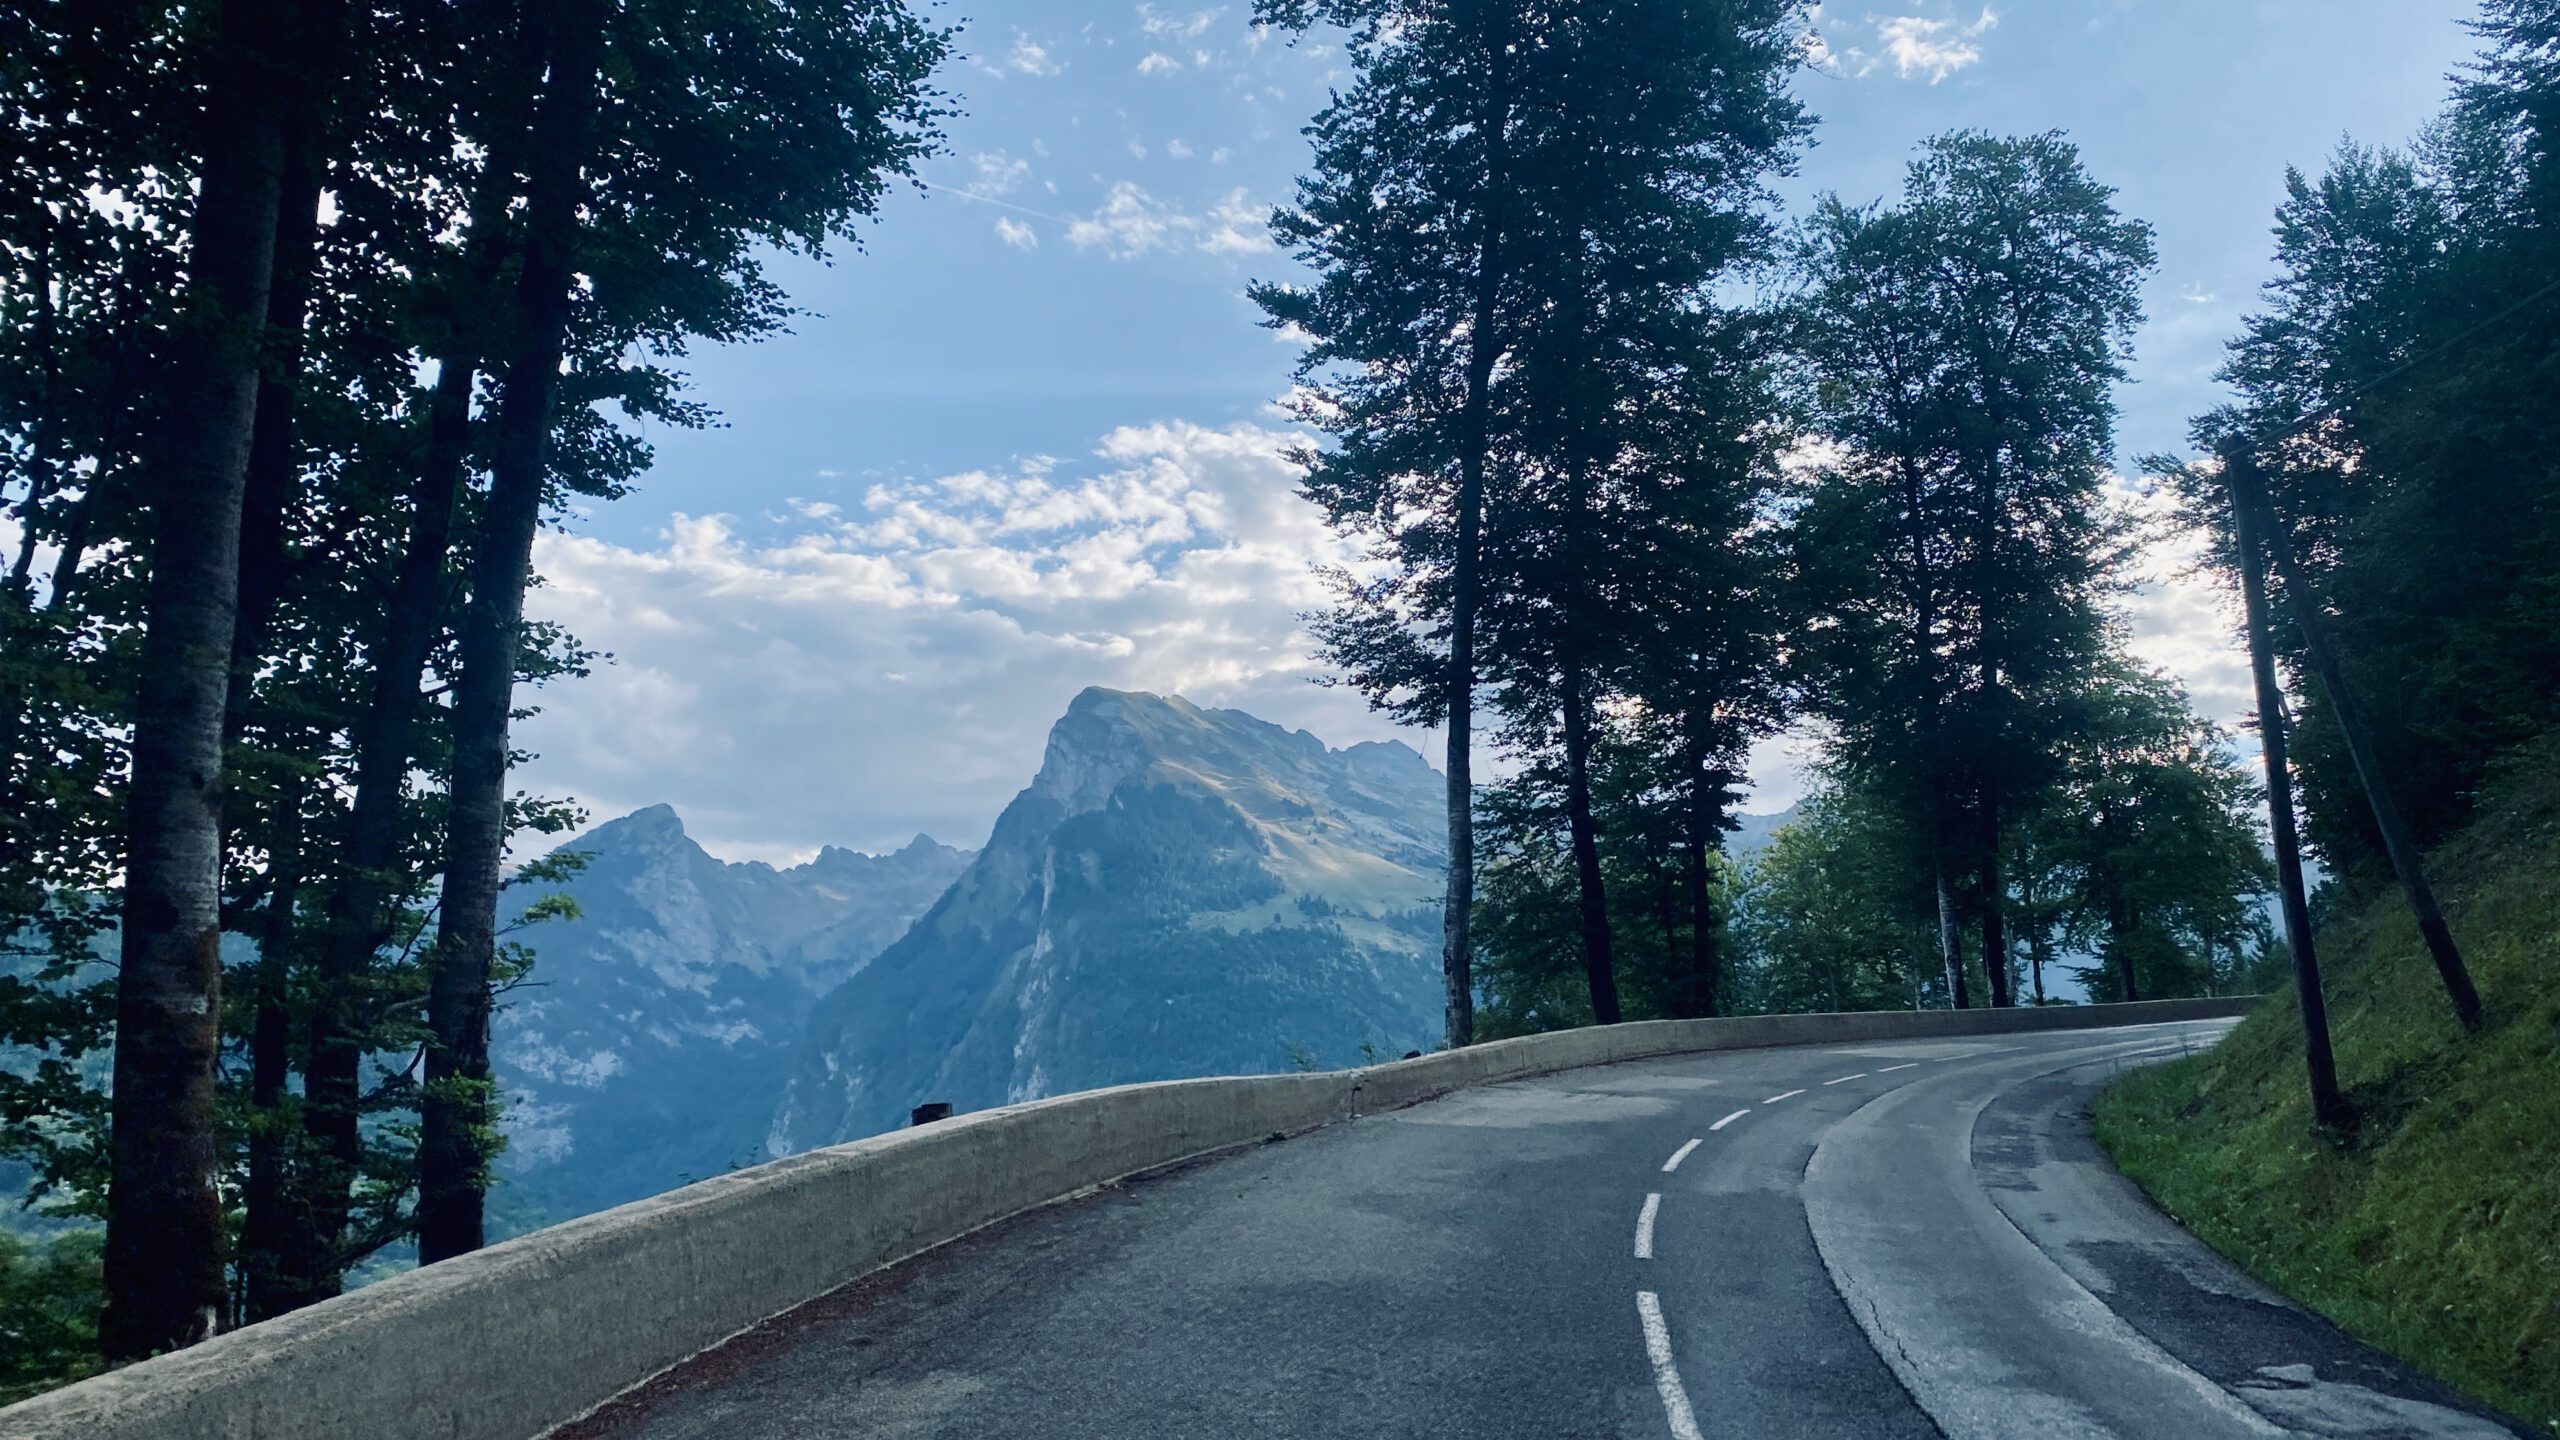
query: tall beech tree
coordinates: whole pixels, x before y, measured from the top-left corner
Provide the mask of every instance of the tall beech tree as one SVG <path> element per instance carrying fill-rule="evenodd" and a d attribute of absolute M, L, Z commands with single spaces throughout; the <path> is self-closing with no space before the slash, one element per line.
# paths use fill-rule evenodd
<path fill-rule="evenodd" d="M 1792 5 L 1664 0 L 1636 5 L 1265 3 L 1260 19 L 1294 29 L 1325 20 L 1350 28 L 1359 82 L 1316 119 L 1314 168 L 1274 229 L 1321 277 L 1314 287 L 1256 286 L 1270 323 L 1303 334 L 1301 413 L 1333 442 L 1307 454 L 1307 490 L 1338 530 L 1369 539 L 1381 571 L 1357 578 L 1322 633 L 1351 683 L 1409 719 L 1447 724 L 1452 868 L 1443 934 L 1449 1041 L 1470 1034 L 1473 706 L 1480 682 L 1496 682 L 1511 745 L 1557 745 L 1581 907 L 1580 946 L 1597 1016 L 1620 1015 L 1589 761 L 1623 647 L 1609 626 L 1632 592 L 1629 567 L 1611 574 L 1615 535 L 1640 533 L 1682 484 L 1751 491 L 1764 477 L 1758 379 L 1746 329 L 1708 300 L 1708 289 L 1759 251 L 1761 182 L 1784 163 L 1804 124 L 1783 83 L 1798 51 Z"/>
<path fill-rule="evenodd" d="M 1828 200 L 1806 228 L 1808 400 L 1819 435 L 1843 452 L 1823 473 L 1834 494 L 1814 507 L 1809 549 L 1838 546 L 1815 567 L 1836 583 L 1862 566 L 1904 569 L 1885 587 L 1855 582 L 1832 593 L 1855 623 L 1830 626 L 1821 646 L 1831 715 L 1874 762 L 1912 778 L 1943 866 L 1957 855 L 1972 878 L 1991 1004 L 2013 1002 L 2001 863 L 2003 816 L 2051 783 L 2058 698 L 2103 652 L 2102 602 L 2115 575 L 2120 525 L 2104 499 L 2118 384 L 2140 314 L 2138 284 L 2154 260 L 2148 227 L 2122 217 L 2059 135 L 2007 139 L 1962 132 L 1930 141 L 1910 167 L 1898 206 L 1855 209 Z M 1885 606 L 1863 604 L 1878 587 L 1901 594 Z M 1945 947 L 1951 977 L 1963 975 L 1951 941 Z"/>
<path fill-rule="evenodd" d="M 1807 295 L 1793 311 L 1799 395 L 1813 431 L 1829 444 L 1787 530 L 1808 618 L 1797 647 L 1813 707 L 1838 726 L 1844 762 L 1864 775 L 1859 791 L 1869 807 L 1902 808 L 1923 835 L 1940 965 L 1951 1005 L 1970 1003 L 1951 874 L 1958 778 L 1946 741 L 1952 666 L 1949 616 L 1955 607 L 1951 576 L 1960 555 L 1951 518 L 1959 505 L 1944 428 L 1946 406 L 1930 304 L 1931 246 L 1916 217 L 1877 206 L 1853 207 L 1826 196 L 1800 228 L 1795 245 Z"/>
<path fill-rule="evenodd" d="M 214 1095 L 220 1000 L 223 744 L 240 582 L 240 538 L 279 225 L 284 224 L 286 155 L 301 93 L 330 74 L 340 20 L 326 0 L 250 0 L 222 7 L 205 61 L 209 84 L 200 130 L 206 144 L 188 236 L 188 277 L 160 388 L 168 399 L 149 485 L 154 530 L 128 793 L 109 1194 L 101 1345 L 109 1358 L 134 1358 L 196 1342 L 212 1332 L 223 1310 L 225 1241 Z"/>
<path fill-rule="evenodd" d="M 496 1118 L 488 1093 L 488 1019 L 496 960 L 497 908 L 509 827 L 505 800 L 513 690 L 519 665 L 524 596 L 548 484 L 547 457 L 577 278 L 577 242 L 595 136 L 608 16 L 607 0 L 568 0 L 548 8 L 526 37 L 544 58 L 546 74 L 528 137 L 521 259 L 490 446 L 489 479 L 469 564 L 469 597 L 458 628 L 453 717 L 454 751 L 440 902 L 429 997 L 429 1027 L 419 1149 L 418 1239 L 422 1264 L 478 1248 L 483 1240 L 484 1136 Z"/>
<path fill-rule="evenodd" d="M 1314 165 L 1273 220 L 1273 236 L 1319 273 L 1313 287 L 1258 282 L 1249 292 L 1274 326 L 1303 337 L 1298 413 L 1333 441 L 1304 455 L 1307 493 L 1337 530 L 1366 538 L 1384 575 L 1343 577 L 1348 601 L 1322 632 L 1349 682 L 1404 720 L 1445 725 L 1450 869 L 1444 905 L 1443 964 L 1446 1043 L 1472 1041 L 1473 761 L 1479 618 L 1488 588 L 1486 520 L 1515 478 L 1504 462 L 1512 387 L 1501 371 L 1536 313 L 1522 277 L 1535 260 L 1534 218 L 1522 205 L 1521 131 L 1552 59 L 1554 11 L 1518 0 L 1256 0 L 1256 23 L 1298 33 L 1323 23 L 1342 27 L 1356 80 L 1313 120 Z"/>
<path fill-rule="evenodd" d="M 379 609 L 357 622 L 365 659 L 346 782 L 351 794 L 310 979 L 302 1124 L 307 1149 L 289 1207 L 294 1220 L 275 1263 L 282 1279 L 261 1309 L 271 1314 L 337 1293 L 345 1268 L 369 1248 L 347 1234 L 368 1160 L 363 1136 L 365 1055 L 386 1040 L 367 1019 L 377 960 L 436 862 L 418 842 L 422 825 L 406 792 L 420 760 L 429 652 L 445 631 L 450 553 L 473 440 L 473 406 L 495 318 L 507 313 L 499 287 L 501 267 L 519 252 L 518 227 L 510 222 L 546 58 L 535 13 L 522 5 L 430 14 L 427 77 L 482 160 L 477 170 L 433 168 L 437 155 L 418 156 L 405 168 L 376 163 L 352 176 L 340 203 L 383 214 L 379 228 L 411 236 L 458 228 L 458 241 L 428 244 L 406 267 L 416 278 L 405 306 L 403 340 L 433 359 L 436 371 L 422 403 L 399 414 L 405 461 L 385 498 L 383 524 L 393 562 Z M 387 184 L 406 169 L 416 178 L 408 188 L 446 197 L 439 225 L 402 210 L 402 190 Z M 393 151 L 403 137 L 392 133 L 370 149 Z M 464 56 L 493 57 L 492 63 L 464 65 Z"/>
<path fill-rule="evenodd" d="M 1620 1018 L 1590 760 L 1602 709 L 1613 697 L 1630 701 L 1637 657 L 1653 660 L 1652 684 L 1702 728 L 1720 703 L 1747 709 L 1760 686 L 1709 665 L 1751 652 L 1777 623 L 1744 568 L 1724 563 L 1726 551 L 1744 550 L 1776 477 L 1765 333 L 1715 297 L 1718 288 L 1767 253 L 1766 180 L 1789 163 L 1807 119 L 1785 87 L 1800 50 L 1791 4 L 1662 0 L 1651 4 L 1561 7 L 1533 123 L 1522 128 L 1519 206 L 1539 241 L 1521 279 L 1543 317 L 1515 347 L 1520 485 L 1504 540 L 1511 553 L 1487 655 L 1514 745 L 1556 746 L 1581 916 L 1581 948 L 1595 1013 L 1604 1024 Z M 1701 754 L 1681 792 L 1698 799 L 1712 761 Z"/>
<path fill-rule="evenodd" d="M 936 148 L 943 105 L 928 79 L 950 50 L 951 36 L 892 0 L 781 8 L 746 0 L 710 5 L 579 0 L 537 8 L 546 71 L 525 144 L 518 264 L 504 332 L 489 352 L 503 363 L 457 641 L 452 774 L 430 986 L 426 1084 L 420 1137 L 418 1229 L 422 1259 L 431 1262 L 479 1247 L 495 1115 L 488 1073 L 488 1019 L 499 966 L 499 900 L 507 839 L 520 815 L 505 793 L 515 689 L 523 661 L 523 599 L 535 537 L 561 471 L 552 446 L 578 436 L 609 470 L 622 443 L 594 429 L 597 402 L 663 409 L 668 378 L 658 364 L 696 339 L 735 341 L 770 333 L 789 321 L 789 303 L 762 273 L 760 246 L 819 254 L 873 213 L 888 186 Z"/>

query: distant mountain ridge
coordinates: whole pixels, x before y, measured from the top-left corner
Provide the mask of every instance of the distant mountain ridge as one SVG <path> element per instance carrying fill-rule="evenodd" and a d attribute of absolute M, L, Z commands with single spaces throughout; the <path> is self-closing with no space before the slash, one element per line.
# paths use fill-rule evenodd
<path fill-rule="evenodd" d="M 829 846 L 807 864 L 786 869 L 717 861 L 689 838 L 672 807 L 657 804 L 601 826 L 569 847 L 591 856 L 587 869 L 566 888 L 583 912 L 577 920 L 545 922 L 518 933 L 536 956 L 530 983 L 511 993 L 493 1021 L 493 1063 L 507 1102 L 495 1213 L 506 1228 L 526 1228 L 635 1199 L 756 1160 L 811 1006 L 899 937 L 965 867 L 971 855 L 920 836 L 897 853 L 877 857 Z"/>
<path fill-rule="evenodd" d="M 1800 806 L 1791 804 L 1785 811 L 1765 814 L 1757 813 L 1737 813 L 1733 815 L 1734 827 L 1725 837 L 1724 848 L 1726 854 L 1737 861 L 1746 860 L 1768 848 L 1778 831 L 1798 818 Z"/>
<path fill-rule="evenodd" d="M 1089 688 L 1053 728 L 1039 773 L 999 817 L 986 849 L 909 933 L 820 1004 L 773 1124 L 768 1152 L 779 1155 L 894 1128 L 916 1102 L 945 1099 L 965 1110 L 1127 1081 L 1285 1069 L 1292 1063 L 1342 1064 L 1434 1044 L 1439 1026 L 1438 907 L 1446 872 L 1444 779 L 1410 746 L 1376 742 L 1340 749 L 1234 710 L 1204 710 L 1178 698 Z"/>
<path fill-rule="evenodd" d="M 1172 697 L 1089 688 L 1052 728 L 1039 770 L 1001 815 L 983 852 L 959 851 L 922 836 L 890 856 L 830 848 L 796 868 L 722 862 L 704 851 L 664 804 L 633 812 L 572 843 L 593 858 L 569 888 L 583 917 L 520 932 L 537 955 L 532 983 L 510 994 L 494 1022 L 493 1056 L 508 1103 L 493 1215 L 512 1231 L 608 1207 L 748 1163 L 899 1127 L 914 1104 L 942 1099 L 966 1111 L 1113 1083 L 1351 1063 L 1437 1046 L 1441 1029 L 1440 904 L 1446 877 L 1446 778 L 1406 744 L 1374 741 L 1333 750 L 1311 734 Z M 1743 815 L 1727 846 L 1738 858 L 1761 848 L 1787 815 Z"/>

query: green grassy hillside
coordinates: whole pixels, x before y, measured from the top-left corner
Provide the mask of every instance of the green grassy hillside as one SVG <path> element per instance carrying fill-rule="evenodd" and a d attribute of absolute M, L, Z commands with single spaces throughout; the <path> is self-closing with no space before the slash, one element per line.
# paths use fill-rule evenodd
<path fill-rule="evenodd" d="M 2270 1001 L 2213 1053 L 2133 1075 L 2100 1099 L 2097 1130 L 2122 1168 L 2195 1233 L 2246 1267 L 2365 1339 L 2560 1435 L 2560 746 L 2542 744 L 2513 761 L 2477 820 L 2433 857 L 2431 872 L 2490 1011 L 2485 1034 L 2465 1040 L 2396 890 L 2321 934 L 2338 1066 L 2359 1123 L 2348 1144 L 2325 1150 L 2311 1136 L 2298 1009 L 2289 995 Z"/>

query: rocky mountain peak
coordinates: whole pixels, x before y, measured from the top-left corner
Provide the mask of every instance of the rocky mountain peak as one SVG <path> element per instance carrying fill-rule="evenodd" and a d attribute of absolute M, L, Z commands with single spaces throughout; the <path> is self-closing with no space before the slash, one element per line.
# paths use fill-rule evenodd
<path fill-rule="evenodd" d="M 557 1220 L 664 1189 L 750 1159 L 759 1150 L 811 1001 L 864 967 L 938 897 L 971 857 L 922 836 L 890 857 L 827 846 L 811 863 L 787 868 L 719 861 L 690 839 L 672 806 L 653 805 L 601 825 L 569 845 L 591 861 L 566 887 L 581 916 L 529 927 L 515 935 L 535 953 L 533 980 L 495 1017 L 492 1056 L 509 1098 L 498 1210 L 507 1229 Z"/>
<path fill-rule="evenodd" d="M 681 819 L 672 806 L 664 803 L 648 806 L 602 824 L 566 848 L 603 854 L 658 853 L 693 845 Z"/>
<path fill-rule="evenodd" d="M 1383 743 L 1332 751 L 1319 738 L 1233 710 L 1207 710 L 1179 697 L 1093 688 L 1078 695 L 1052 729 L 1039 773 L 998 821 L 987 849 L 897 944 L 821 1003 L 772 1133 L 773 1154 L 875 1133 L 924 1098 L 970 1108 L 1123 1081 L 1279 1068 L 1301 1053 L 1341 1059 L 1418 1047 L 1437 1026 L 1436 899 L 1445 884 L 1440 777 L 1409 747 Z"/>

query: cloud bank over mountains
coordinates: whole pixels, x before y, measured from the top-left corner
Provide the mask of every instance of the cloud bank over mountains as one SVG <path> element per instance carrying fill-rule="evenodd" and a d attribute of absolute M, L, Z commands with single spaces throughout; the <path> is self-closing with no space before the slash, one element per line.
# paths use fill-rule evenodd
<path fill-rule="evenodd" d="M 981 839 L 1069 698 L 1090 684 L 1153 689 L 1240 708 L 1344 744 L 1396 733 L 1354 694 L 1319 688 L 1302 615 L 1327 599 L 1313 568 L 1351 558 L 1301 498 L 1283 450 L 1301 437 L 1251 422 L 1216 428 L 1173 422 L 1113 429 L 1084 461 L 1047 460 L 871 488 L 856 505 L 798 502 L 760 526 L 728 515 L 674 516 L 655 545 L 624 545 L 577 533 L 544 537 L 532 610 L 614 657 L 588 678 L 545 690 L 522 736 L 540 754 L 526 783 L 579 798 L 600 818 L 671 799 L 712 851 L 733 858 L 792 859 L 824 842 L 890 847 L 920 830 L 964 844 Z"/>

